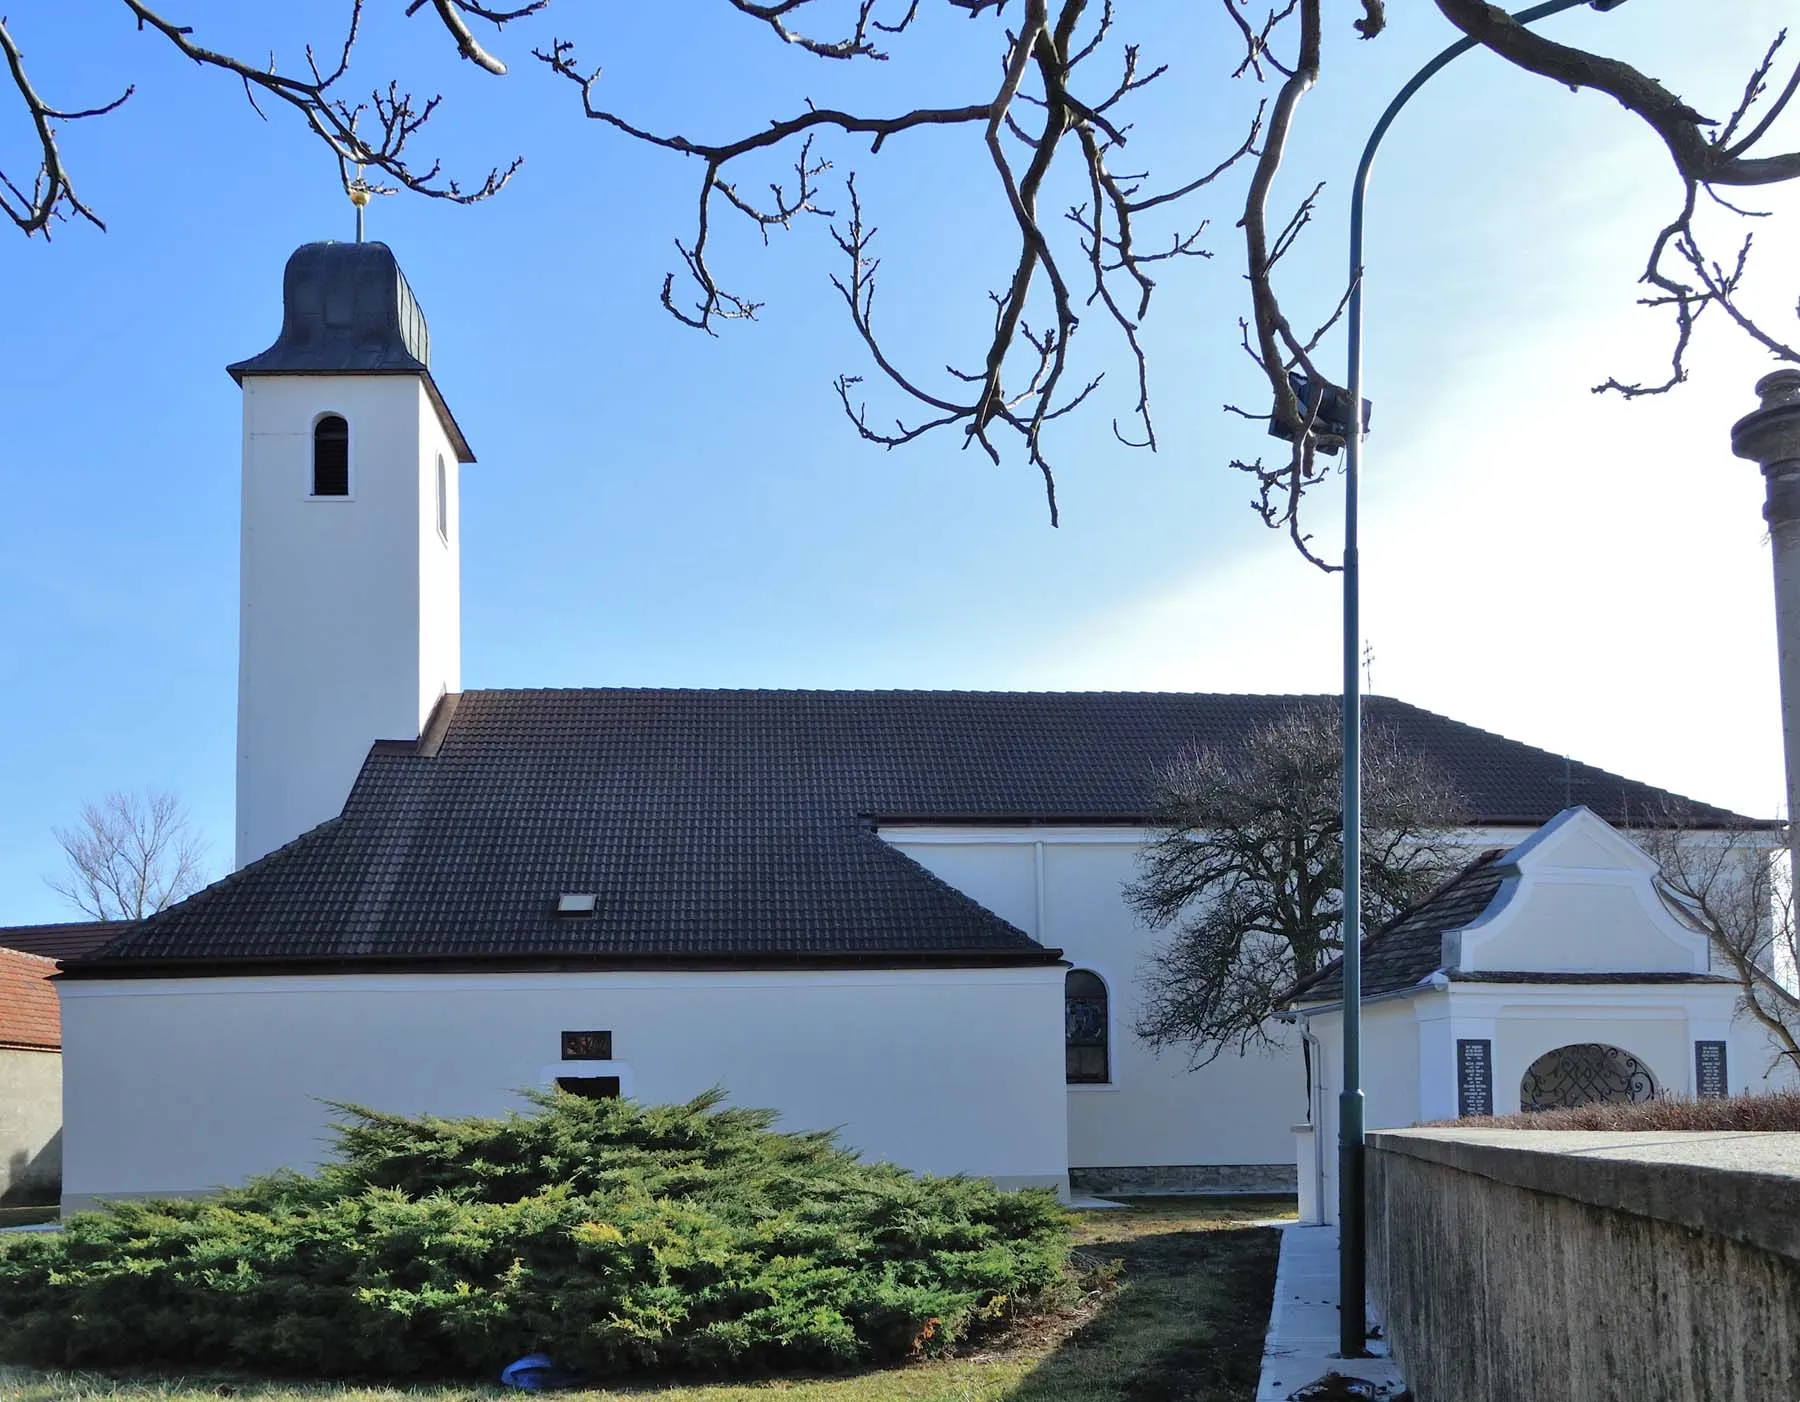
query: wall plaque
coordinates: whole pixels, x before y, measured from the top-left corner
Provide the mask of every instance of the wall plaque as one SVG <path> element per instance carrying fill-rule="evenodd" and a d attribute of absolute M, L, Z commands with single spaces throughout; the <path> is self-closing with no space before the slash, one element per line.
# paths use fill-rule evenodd
<path fill-rule="evenodd" d="M 1697 1098 L 1725 1098 L 1729 1094 L 1727 1069 L 1726 1042 L 1719 1040 L 1698 1040 L 1694 1043 L 1695 1065 L 1695 1086 Z"/>
<path fill-rule="evenodd" d="M 1491 1115 L 1493 1111 L 1492 1060 L 1492 1041 L 1487 1039 L 1457 1039 L 1458 1117 Z"/>
<path fill-rule="evenodd" d="M 592 1030 L 588 1031 L 563 1031 L 561 1035 L 561 1059 L 566 1060 L 593 1060 L 608 1061 L 612 1059 L 612 1035 L 610 1030 Z"/>

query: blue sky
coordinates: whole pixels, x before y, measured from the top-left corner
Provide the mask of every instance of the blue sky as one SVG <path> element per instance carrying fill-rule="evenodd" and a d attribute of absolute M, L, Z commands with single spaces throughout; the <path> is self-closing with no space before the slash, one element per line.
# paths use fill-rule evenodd
<path fill-rule="evenodd" d="M 827 67 L 776 44 L 754 25 L 694 1 L 657 7 L 556 5 L 548 22 L 498 39 L 513 76 L 486 79 L 385 5 L 374 14 L 358 72 L 399 71 L 447 103 L 421 142 L 467 174 L 522 152 L 526 166 L 500 197 L 469 210 L 399 195 L 376 203 L 370 231 L 394 247 L 431 323 L 437 379 L 481 460 L 464 473 L 464 685 L 676 685 L 1336 689 L 1338 591 L 1256 521 L 1230 457 L 1265 451 L 1257 429 L 1220 412 L 1226 399 L 1261 400 L 1236 340 L 1239 183 L 1202 205 L 1216 259 L 1167 268 L 1147 330 L 1162 452 L 1130 452 L 1112 439 L 1127 367 L 1099 345 L 1115 398 L 1070 424 L 1057 444 L 1064 526 L 1050 530 L 1034 472 L 1015 460 L 997 469 L 948 438 L 888 454 L 860 443 L 837 409 L 831 378 L 868 369 L 826 279 L 833 253 L 820 220 L 762 247 L 751 230 L 722 226 L 718 264 L 766 305 L 759 321 L 710 340 L 670 320 L 656 295 L 694 205 L 694 169 L 601 131 L 527 55 L 553 31 L 577 36 L 620 109 L 703 136 L 740 132 L 808 97 L 886 107 L 969 100 L 994 61 L 967 21 L 936 13 L 885 67 Z M 1756 469 L 1729 456 L 1727 433 L 1768 362 L 1727 337 L 1701 335 L 1692 385 L 1635 406 L 1587 392 L 1601 378 L 1654 376 L 1665 358 L 1664 322 L 1632 305 L 1644 250 L 1677 195 L 1656 142 L 1601 97 L 1571 95 L 1477 54 L 1463 60 L 1403 116 L 1378 164 L 1370 227 L 1366 622 L 1377 690 L 1709 800 L 1772 814 L 1782 795 L 1770 590 Z M 68 130 L 65 152 L 109 232 L 64 225 L 52 244 L 0 238 L 8 310 L 0 354 L 7 432 L 0 455 L 0 924 L 71 915 L 41 880 L 60 860 L 49 829 L 110 788 L 165 787 L 187 800 L 222 872 L 230 855 L 236 648 L 238 395 L 222 366 L 264 348 L 278 329 L 281 264 L 298 243 L 351 230 L 333 164 L 280 112 L 261 123 L 222 77 L 190 71 L 95 0 L 18 10 L 9 21 L 50 100 L 84 104 L 139 83 L 123 113 Z M 974 356 L 1008 252 L 1004 214 L 968 133 L 933 133 L 869 159 L 860 145 L 834 147 L 838 175 L 854 164 L 886 254 L 878 313 L 909 360 Z M 1329 180 L 1318 223 L 1291 259 L 1289 295 L 1328 302 L 1343 278 L 1343 196 L 1361 139 L 1389 93 L 1450 35 L 1422 4 L 1393 8 L 1391 33 L 1366 46 L 1337 36 L 1326 83 L 1306 102 L 1286 186 Z M 1170 178 L 1208 166 L 1235 143 L 1251 92 L 1223 83 L 1236 58 L 1209 5 L 1121 6 L 1121 30 L 1174 69 L 1137 107 L 1132 160 Z M 1602 40 L 1713 113 L 1726 111 L 1781 16 L 1773 0 L 1713 0 L 1700 26 L 1683 0 L 1638 0 L 1609 16 L 1578 11 L 1551 21 L 1559 33 Z M 182 14 L 204 41 L 281 49 L 336 32 L 341 4 L 284 6 L 278 34 L 262 8 L 192 0 Z M 1795 199 L 1782 192 L 1759 234 L 1766 305 L 1792 308 Z M 23 165 L 24 132 L 0 107 L 0 169 Z M 1335 548 L 1339 498 L 1317 499 L 1317 540 Z"/>

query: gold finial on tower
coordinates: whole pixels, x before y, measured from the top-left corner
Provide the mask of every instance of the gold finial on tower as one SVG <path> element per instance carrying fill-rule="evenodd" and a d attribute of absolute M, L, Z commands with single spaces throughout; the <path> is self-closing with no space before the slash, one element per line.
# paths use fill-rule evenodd
<path fill-rule="evenodd" d="M 363 166 L 359 164 L 356 168 L 356 177 L 346 184 L 346 190 L 350 200 L 356 209 L 356 242 L 360 243 L 364 241 L 364 211 L 370 200 L 374 189 L 363 176 Z"/>

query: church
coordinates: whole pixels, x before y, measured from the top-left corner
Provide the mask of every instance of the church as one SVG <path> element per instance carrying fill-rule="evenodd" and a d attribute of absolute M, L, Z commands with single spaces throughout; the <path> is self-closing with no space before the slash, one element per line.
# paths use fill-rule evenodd
<path fill-rule="evenodd" d="M 425 319 L 391 251 L 380 243 L 313 243 L 294 252 L 284 273 L 282 330 L 269 350 L 228 367 L 243 396 L 236 871 L 75 960 L 58 977 L 64 1045 L 64 1208 L 125 1196 L 190 1194 L 322 1158 L 335 1102 L 445 1115 L 506 1113 L 531 1086 L 667 1103 L 721 1087 L 733 1103 L 774 1108 L 786 1130 L 832 1130 L 870 1159 L 1063 1191 L 1295 1191 L 1294 1125 L 1310 1114 L 1299 1036 L 1197 1069 L 1134 1038 L 1138 968 L 1157 940 L 1124 903 L 1160 774 L 1184 749 L 1230 747 L 1304 698 L 1259 695 L 630 689 L 463 690 L 460 673 L 459 474 L 476 459 L 434 377 Z M 1578 797 L 1602 819 L 1648 813 L 1670 795 L 1385 697 L 1369 700 L 1369 720 L 1431 756 L 1471 810 L 1470 847 L 1518 844 Z M 1738 828 L 1744 819 L 1702 806 L 1702 821 Z"/>

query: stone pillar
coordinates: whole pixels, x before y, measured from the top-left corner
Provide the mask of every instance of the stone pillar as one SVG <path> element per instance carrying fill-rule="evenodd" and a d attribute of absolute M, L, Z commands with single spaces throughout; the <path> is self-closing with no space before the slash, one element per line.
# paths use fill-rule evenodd
<path fill-rule="evenodd" d="M 1763 377 L 1755 386 L 1762 406 L 1733 425 L 1731 439 L 1733 454 L 1759 463 L 1765 478 L 1766 496 L 1764 511 L 1772 542 L 1783 735 L 1786 760 L 1787 815 L 1790 827 L 1790 853 L 1795 873 L 1800 876 L 1800 783 L 1800 370 L 1786 368 Z"/>

